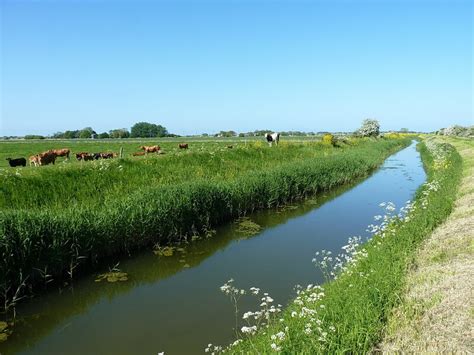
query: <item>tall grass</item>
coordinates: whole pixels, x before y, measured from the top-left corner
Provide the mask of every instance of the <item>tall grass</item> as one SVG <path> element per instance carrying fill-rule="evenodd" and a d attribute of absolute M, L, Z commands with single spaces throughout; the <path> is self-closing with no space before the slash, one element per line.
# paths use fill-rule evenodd
<path fill-rule="evenodd" d="M 26 277 L 28 286 L 33 286 L 45 271 L 57 278 L 68 272 L 71 277 L 82 266 L 94 266 L 99 259 L 110 255 L 124 253 L 147 246 L 172 243 L 207 230 L 211 227 L 258 209 L 272 207 L 346 183 L 375 169 L 390 153 L 408 144 L 409 140 L 393 140 L 363 141 L 345 148 L 326 148 L 319 145 L 290 145 L 276 149 L 261 147 L 221 151 L 188 153 L 163 159 L 159 157 L 136 161 L 125 160 L 99 163 L 90 166 L 68 167 L 47 167 L 30 176 L 4 175 L 3 180 L 2 195 L 9 199 L 0 212 L 0 284 L 13 291 Z M 107 164 L 107 168 L 100 169 L 101 164 Z"/>
<path fill-rule="evenodd" d="M 366 353 L 371 351 L 381 339 L 386 321 L 392 309 L 399 301 L 406 274 L 417 248 L 424 238 L 448 216 L 453 207 L 456 191 L 461 177 L 462 163 L 460 156 L 452 146 L 445 144 L 437 144 L 429 140 L 421 145 L 420 152 L 428 174 L 428 180 L 417 192 L 414 203 L 409 204 L 408 215 L 389 219 L 385 228 L 377 231 L 373 238 L 365 244 L 355 247 L 354 240 L 345 248 L 352 251 L 346 264 L 340 264 L 335 279 L 324 284 L 322 289 L 310 286 L 299 293 L 296 299 L 287 308 L 278 321 L 271 322 L 268 328 L 262 327 L 255 336 L 242 334 L 243 340 L 230 347 L 227 351 L 238 353 L 267 353 L 277 350 L 287 354 L 302 353 Z M 338 258 L 325 254 L 319 265 L 324 266 Z"/>

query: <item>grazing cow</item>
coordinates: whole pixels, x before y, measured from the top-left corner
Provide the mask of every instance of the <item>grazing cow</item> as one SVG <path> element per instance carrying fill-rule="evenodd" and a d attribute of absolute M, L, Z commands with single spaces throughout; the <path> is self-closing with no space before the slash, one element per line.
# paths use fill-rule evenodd
<path fill-rule="evenodd" d="M 233 145 L 228 145 L 227 147 L 228 149 L 232 149 L 233 147 Z"/>
<path fill-rule="evenodd" d="M 34 155 L 29 157 L 29 163 L 31 167 L 31 165 L 38 166 L 39 166 L 39 157 L 38 155 Z"/>
<path fill-rule="evenodd" d="M 21 166 L 25 167 L 26 165 L 26 159 L 24 158 L 18 158 L 14 159 L 10 158 L 6 158 L 9 162 L 10 167 L 14 167 Z"/>
<path fill-rule="evenodd" d="M 38 156 L 38 161 L 40 166 L 45 165 L 52 163 L 54 166 L 57 155 L 51 150 L 48 151 L 43 153 L 40 153 Z"/>
<path fill-rule="evenodd" d="M 65 148 L 61 149 L 54 149 L 50 151 L 54 152 L 57 156 L 66 157 L 66 161 L 67 160 L 69 159 L 70 151 L 69 149 Z"/>
<path fill-rule="evenodd" d="M 94 160 L 98 160 L 98 159 L 102 158 L 101 153 L 93 153 L 92 155 Z"/>
<path fill-rule="evenodd" d="M 145 152 L 135 152 L 131 155 L 136 156 L 141 156 L 145 155 Z"/>
<path fill-rule="evenodd" d="M 145 153 L 151 153 L 160 151 L 160 146 L 156 145 L 154 146 L 141 146 L 138 148 L 145 151 Z"/>
<path fill-rule="evenodd" d="M 90 161 L 94 159 L 94 155 L 86 152 L 82 152 L 80 153 L 76 153 L 76 159 L 80 161 Z"/>
<path fill-rule="evenodd" d="M 114 158 L 114 154 L 116 153 L 112 153 L 109 152 L 105 153 L 100 153 L 102 159 L 107 159 Z"/>
<path fill-rule="evenodd" d="M 184 144 L 179 144 L 179 149 L 188 149 L 188 144 L 186 143 L 182 143 Z"/>
<path fill-rule="evenodd" d="M 278 145 L 280 137 L 280 133 L 274 132 L 276 133 L 266 133 L 265 136 L 266 139 L 269 144 L 269 146 L 272 146 L 272 143 L 275 142 L 277 146 Z"/>

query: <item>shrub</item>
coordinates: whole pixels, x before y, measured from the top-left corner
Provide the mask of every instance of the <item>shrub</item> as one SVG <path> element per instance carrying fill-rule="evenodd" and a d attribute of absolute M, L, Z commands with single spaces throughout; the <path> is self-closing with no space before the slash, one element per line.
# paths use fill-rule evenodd
<path fill-rule="evenodd" d="M 375 137 L 379 135 L 380 131 L 380 125 L 378 121 L 377 120 L 369 119 L 365 119 L 362 124 L 361 128 L 357 131 L 357 134 L 363 137 Z"/>
<path fill-rule="evenodd" d="M 327 133 L 326 135 L 325 133 L 322 139 L 323 144 L 328 145 L 335 146 L 337 141 L 334 135 Z"/>

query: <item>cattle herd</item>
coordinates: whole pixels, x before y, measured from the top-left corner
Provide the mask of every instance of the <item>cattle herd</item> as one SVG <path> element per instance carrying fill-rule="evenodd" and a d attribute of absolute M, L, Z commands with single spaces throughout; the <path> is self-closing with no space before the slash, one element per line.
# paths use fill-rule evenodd
<path fill-rule="evenodd" d="M 39 166 L 51 164 L 55 164 L 57 157 L 65 157 L 68 161 L 71 151 L 66 148 L 61 149 L 53 149 L 29 157 L 29 165 Z M 89 161 L 101 159 L 108 159 L 118 157 L 117 153 L 105 152 L 93 153 L 82 152 L 74 154 L 78 161 Z M 164 154 L 160 146 L 156 145 L 152 146 L 141 146 L 138 148 L 142 151 L 132 153 L 132 156 L 142 156 L 151 153 Z M 11 167 L 17 167 L 21 166 L 25 167 L 27 162 L 25 158 L 8 158 L 6 159 Z M 280 135 L 279 133 L 266 133 L 265 138 L 271 147 L 274 141 L 278 146 Z M 189 147 L 188 143 L 181 143 L 177 145 L 179 149 L 188 149 Z M 233 145 L 228 145 L 227 148 L 233 148 Z"/>

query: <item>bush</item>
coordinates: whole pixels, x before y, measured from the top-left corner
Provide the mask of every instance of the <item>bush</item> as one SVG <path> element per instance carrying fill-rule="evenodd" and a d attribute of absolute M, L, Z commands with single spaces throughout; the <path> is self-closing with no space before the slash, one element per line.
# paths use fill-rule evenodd
<path fill-rule="evenodd" d="M 363 122 L 361 127 L 357 132 L 358 135 L 364 137 L 376 137 L 379 135 L 380 131 L 380 125 L 378 121 L 377 120 L 369 119 L 365 119 Z"/>
<path fill-rule="evenodd" d="M 324 134 L 322 141 L 324 145 L 328 145 L 335 146 L 337 141 L 334 135 L 327 133 L 329 134 Z"/>

